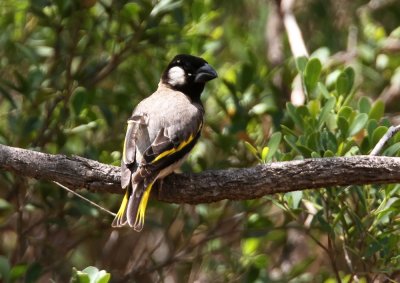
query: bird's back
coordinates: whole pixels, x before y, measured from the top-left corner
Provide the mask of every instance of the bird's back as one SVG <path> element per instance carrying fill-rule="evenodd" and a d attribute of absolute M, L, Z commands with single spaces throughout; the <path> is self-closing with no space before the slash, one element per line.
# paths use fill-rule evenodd
<path fill-rule="evenodd" d="M 150 96 L 139 103 L 132 115 L 145 115 L 146 117 L 147 129 L 150 129 L 148 133 L 148 138 L 144 139 L 137 139 L 145 141 L 142 145 L 136 144 L 140 147 L 147 147 L 154 142 L 160 130 L 164 130 L 166 135 L 172 140 L 176 140 L 177 143 L 183 140 L 187 140 L 192 133 L 196 133 L 201 125 L 204 111 L 204 109 L 201 102 L 192 102 L 190 98 L 180 92 L 172 90 L 167 87 L 159 86 L 159 89 Z"/>

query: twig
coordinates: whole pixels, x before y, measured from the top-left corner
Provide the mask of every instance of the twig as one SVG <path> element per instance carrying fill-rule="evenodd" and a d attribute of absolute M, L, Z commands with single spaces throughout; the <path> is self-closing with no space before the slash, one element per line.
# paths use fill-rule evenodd
<path fill-rule="evenodd" d="M 342 246 L 342 247 L 344 255 L 345 261 L 348 267 L 349 268 L 352 275 L 352 279 L 356 282 L 359 282 L 359 280 L 356 274 L 355 274 L 352 262 L 347 250 L 346 245 L 344 240 L 343 239 Z"/>
<path fill-rule="evenodd" d="M 295 59 L 302 56 L 309 57 L 309 55 L 303 39 L 301 31 L 292 10 L 295 0 L 282 0 L 280 9 L 283 20 L 283 22 L 287 35 L 292 53 Z M 295 79 L 293 85 L 293 90 L 291 94 L 291 100 L 294 105 L 303 105 L 306 99 L 304 88 L 302 84 L 302 81 L 299 74 Z"/>
<path fill-rule="evenodd" d="M 292 10 L 293 5 L 295 1 L 293 0 L 283 0 L 281 3 L 281 10 L 283 18 L 283 21 L 287 34 L 291 50 L 295 58 L 304 56 L 308 57 L 309 55 L 303 39 L 301 31 Z"/>
<path fill-rule="evenodd" d="M 52 182 L 54 183 L 67 191 L 80 198 L 89 203 L 93 206 L 113 216 L 114 218 L 116 215 L 116 214 L 99 205 L 88 199 L 84 197 L 78 193 L 59 183 L 55 181 Z"/>
<path fill-rule="evenodd" d="M 400 131 L 400 125 L 396 126 L 391 126 L 386 133 L 379 141 L 371 152 L 370 155 L 371 156 L 377 156 L 381 152 L 383 148 L 390 138 L 392 138 L 394 134 L 395 134 Z"/>

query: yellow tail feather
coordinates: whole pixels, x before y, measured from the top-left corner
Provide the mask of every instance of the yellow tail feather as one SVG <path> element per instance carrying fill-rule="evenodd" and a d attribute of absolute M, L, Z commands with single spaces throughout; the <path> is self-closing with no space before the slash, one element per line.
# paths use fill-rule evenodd
<path fill-rule="evenodd" d="M 120 207 L 116 216 L 112 224 L 113 227 L 119 227 L 123 225 L 125 223 L 121 223 L 121 219 L 124 215 L 127 208 L 128 201 L 129 195 L 129 190 L 127 189 Z"/>
<path fill-rule="evenodd" d="M 135 225 L 134 223 L 135 230 L 140 231 L 142 228 L 144 224 L 145 214 L 148 201 L 152 187 L 155 181 L 154 181 L 149 184 L 149 185 L 145 190 L 142 198 L 139 205 L 137 215 L 136 213 Z"/>

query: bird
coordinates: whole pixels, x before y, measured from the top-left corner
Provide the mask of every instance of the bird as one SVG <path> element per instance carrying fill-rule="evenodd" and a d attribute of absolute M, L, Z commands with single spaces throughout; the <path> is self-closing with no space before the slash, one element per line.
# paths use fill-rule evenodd
<path fill-rule="evenodd" d="M 127 122 L 127 129 L 123 149 L 121 165 L 121 187 L 126 191 L 117 214 L 112 223 L 112 227 L 119 227 L 128 226 L 139 232 L 143 229 L 145 218 L 145 212 L 152 187 L 157 180 L 161 180 L 179 168 L 200 137 L 205 111 L 200 98 L 207 82 L 218 77 L 217 71 L 204 59 L 196 56 L 185 54 L 179 54 L 174 57 L 162 74 L 156 91 L 142 101 L 136 106 Z"/>

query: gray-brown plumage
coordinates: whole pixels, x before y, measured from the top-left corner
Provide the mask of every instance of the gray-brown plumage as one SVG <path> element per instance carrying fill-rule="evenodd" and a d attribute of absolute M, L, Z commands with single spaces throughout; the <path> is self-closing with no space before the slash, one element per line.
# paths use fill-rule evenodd
<path fill-rule="evenodd" d="M 215 70 L 204 60 L 198 57 L 182 54 L 176 56 L 168 66 L 162 75 L 158 88 L 153 94 L 139 103 L 128 121 L 128 126 L 125 139 L 123 156 L 121 168 L 121 187 L 127 190 L 117 215 L 113 223 L 113 227 L 118 227 L 128 225 L 138 231 L 143 229 L 145 210 L 152 186 L 157 179 L 163 178 L 178 168 L 199 138 L 203 122 L 204 109 L 200 97 L 206 82 L 217 77 Z"/>

